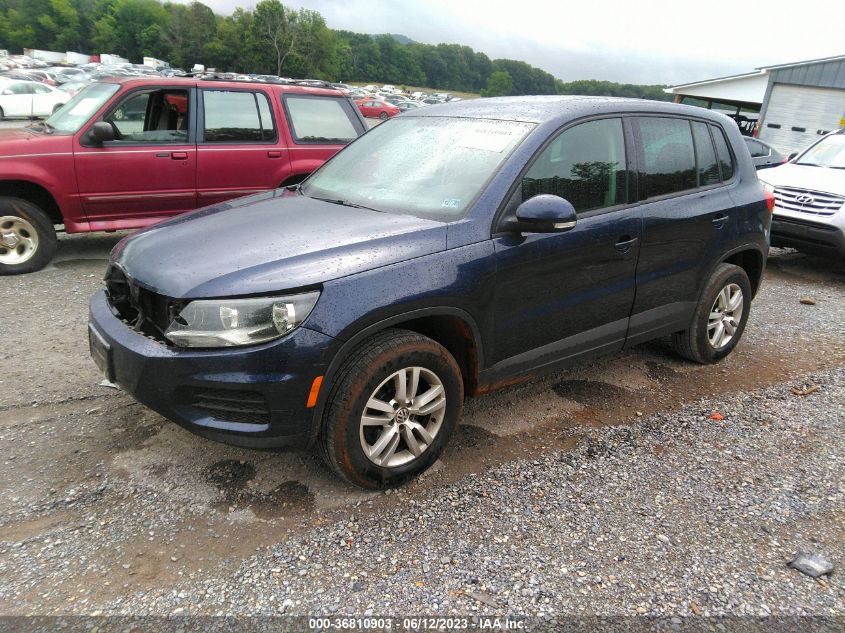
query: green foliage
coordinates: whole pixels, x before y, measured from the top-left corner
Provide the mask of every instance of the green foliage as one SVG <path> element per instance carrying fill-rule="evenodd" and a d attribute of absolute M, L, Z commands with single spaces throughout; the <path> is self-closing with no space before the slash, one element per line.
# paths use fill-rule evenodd
<path fill-rule="evenodd" d="M 486 89 L 482 89 L 481 94 L 484 97 L 493 97 L 510 95 L 513 89 L 513 81 L 511 76 L 507 71 L 501 70 L 497 70 L 489 76 Z"/>
<path fill-rule="evenodd" d="M 490 60 L 485 54 L 457 44 L 422 44 L 396 34 L 372 35 L 329 29 L 320 13 L 286 6 L 279 0 L 260 0 L 253 9 L 238 8 L 229 16 L 215 15 L 209 7 L 197 1 L 186 4 L 156 0 L 0 0 L 0 47 L 17 52 L 24 48 L 102 53 L 116 53 L 136 61 L 147 55 L 168 60 L 174 66 L 188 69 L 197 62 L 222 71 L 281 75 L 291 77 L 437 87 L 442 90 L 481 92 L 486 95 L 569 94 L 622 96 L 664 100 L 672 98 L 657 87 L 588 80 L 565 83 L 542 70 L 517 60 L 504 59 Z"/>

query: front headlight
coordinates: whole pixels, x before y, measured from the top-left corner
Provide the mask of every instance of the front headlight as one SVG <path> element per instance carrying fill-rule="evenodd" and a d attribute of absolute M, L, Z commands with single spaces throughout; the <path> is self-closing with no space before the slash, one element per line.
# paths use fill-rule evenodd
<path fill-rule="evenodd" d="M 195 300 L 186 305 L 168 327 L 165 337 L 176 345 L 184 347 L 224 347 L 257 344 L 278 338 L 286 334 L 303 322 L 315 305 L 320 293 L 315 291 L 302 294 L 280 297 L 267 297 L 236 299 Z"/>

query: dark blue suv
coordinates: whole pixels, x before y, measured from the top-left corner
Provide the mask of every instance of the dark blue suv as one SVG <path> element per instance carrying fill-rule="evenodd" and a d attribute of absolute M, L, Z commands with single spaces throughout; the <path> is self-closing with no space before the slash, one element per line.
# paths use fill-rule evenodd
<path fill-rule="evenodd" d="M 576 358 L 614 351 L 669 334 L 681 355 L 705 364 L 727 356 L 740 339 L 765 267 L 773 198 L 760 184 L 737 126 L 725 116 L 698 108 L 646 101 L 575 97 L 524 97 L 463 101 L 407 113 L 368 132 L 314 173 L 304 184 L 200 210 L 136 233 L 115 246 L 103 291 L 92 298 L 89 329 L 92 356 L 107 376 L 144 404 L 204 437 L 249 447 L 319 448 L 328 464 L 351 483 L 372 488 L 396 484 L 424 470 L 438 458 L 459 419 L 463 400 L 557 367 Z"/>

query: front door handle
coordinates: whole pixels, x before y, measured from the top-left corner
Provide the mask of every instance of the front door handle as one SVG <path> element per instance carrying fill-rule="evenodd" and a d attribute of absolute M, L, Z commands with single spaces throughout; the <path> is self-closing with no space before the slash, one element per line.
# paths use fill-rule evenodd
<path fill-rule="evenodd" d="M 627 235 L 622 235 L 617 241 L 615 245 L 616 250 L 623 254 L 629 252 L 633 246 L 637 241 L 638 238 Z"/>
<path fill-rule="evenodd" d="M 280 158 L 281 156 L 281 151 L 268 151 L 266 155 L 270 158 Z"/>
<path fill-rule="evenodd" d="M 718 228 L 722 228 L 722 227 L 728 219 L 727 214 L 719 213 L 712 219 L 712 223 Z"/>
<path fill-rule="evenodd" d="M 174 160 L 187 160 L 188 156 L 187 152 L 172 152 L 170 157 Z"/>

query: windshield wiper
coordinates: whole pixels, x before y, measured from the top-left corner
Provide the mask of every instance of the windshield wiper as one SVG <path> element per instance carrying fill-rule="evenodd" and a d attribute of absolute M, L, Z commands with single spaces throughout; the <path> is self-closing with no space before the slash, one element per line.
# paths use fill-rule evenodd
<path fill-rule="evenodd" d="M 24 128 L 33 131 L 39 131 L 49 134 L 53 134 L 55 130 L 53 126 L 45 121 L 36 121 Z M 39 129 L 37 126 L 40 126 L 40 130 Z"/>
<path fill-rule="evenodd" d="M 314 199 L 337 205 L 349 207 L 353 208 L 364 209 L 380 212 L 378 209 L 376 209 L 348 201 L 347 200 L 326 198 L 311 196 Z"/>

